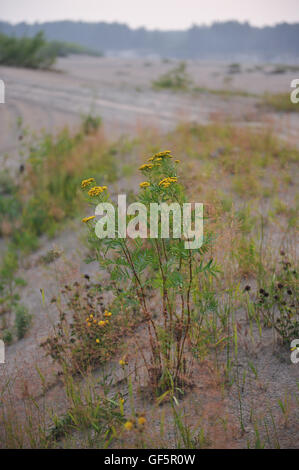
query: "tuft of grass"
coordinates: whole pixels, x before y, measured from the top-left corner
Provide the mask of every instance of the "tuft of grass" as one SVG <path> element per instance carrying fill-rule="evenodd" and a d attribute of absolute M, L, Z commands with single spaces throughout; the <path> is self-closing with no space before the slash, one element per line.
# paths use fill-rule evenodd
<path fill-rule="evenodd" d="M 98 116 L 94 116 L 91 114 L 87 114 L 83 119 L 82 125 L 82 129 L 84 134 L 87 135 L 91 134 L 97 131 L 101 125 L 102 121 L 102 119 Z"/>
<path fill-rule="evenodd" d="M 156 89 L 162 89 L 183 90 L 187 90 L 192 82 L 186 71 L 186 64 L 183 62 L 176 67 L 168 72 L 164 74 L 159 78 L 153 82 L 153 87 Z"/>
<path fill-rule="evenodd" d="M 233 96 L 248 97 L 257 97 L 257 95 L 253 93 L 245 91 L 246 90 L 232 89 L 226 88 L 214 89 L 206 87 L 205 87 L 198 86 L 194 87 L 192 91 L 196 93 L 202 93 L 202 94 L 206 93 L 215 95 L 220 96 L 224 98 L 235 97 Z"/>
<path fill-rule="evenodd" d="M 31 324 L 32 319 L 32 315 L 30 315 L 27 308 L 23 305 L 18 305 L 16 309 L 15 316 L 15 326 L 17 337 L 19 340 L 23 338 L 28 330 Z"/>
<path fill-rule="evenodd" d="M 290 97 L 290 93 L 280 93 L 272 94 L 266 93 L 263 98 L 262 103 L 265 106 L 273 110 L 280 112 L 299 112 L 299 103 L 296 104 L 291 101 Z"/>

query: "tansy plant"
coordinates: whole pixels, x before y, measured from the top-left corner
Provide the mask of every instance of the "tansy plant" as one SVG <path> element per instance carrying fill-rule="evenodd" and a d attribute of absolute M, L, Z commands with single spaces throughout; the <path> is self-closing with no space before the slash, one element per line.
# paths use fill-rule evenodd
<path fill-rule="evenodd" d="M 95 233 L 96 219 L 88 217 L 83 219 L 89 229 L 89 241 L 94 249 L 95 257 L 101 268 L 110 273 L 111 280 L 118 285 L 114 295 L 121 295 L 125 301 L 138 298 L 138 307 L 146 324 L 149 343 L 149 354 L 137 346 L 147 369 L 150 383 L 157 393 L 176 388 L 181 388 L 191 383 L 191 368 L 188 359 L 188 349 L 190 330 L 198 296 L 199 278 L 202 274 L 215 274 L 217 270 L 211 259 L 204 263 L 204 254 L 208 252 L 208 243 L 206 239 L 200 248 L 186 250 L 184 236 L 168 238 L 112 238 L 97 238 Z M 143 177 L 136 200 L 149 208 L 151 203 L 164 204 L 178 203 L 181 207 L 186 201 L 184 187 L 180 184 L 177 172 L 179 160 L 174 161 L 169 150 L 152 155 L 140 168 Z M 91 204 L 97 205 L 104 202 L 113 203 L 106 187 L 98 186 L 94 180 L 91 178 L 82 182 L 82 188 Z M 174 234 L 176 221 L 170 217 L 170 233 Z M 127 215 L 127 222 L 138 224 L 137 219 Z M 116 217 L 115 231 L 118 232 L 118 221 Z M 161 233 L 161 216 L 159 222 L 159 233 Z M 149 290 L 154 301 L 150 301 Z"/>

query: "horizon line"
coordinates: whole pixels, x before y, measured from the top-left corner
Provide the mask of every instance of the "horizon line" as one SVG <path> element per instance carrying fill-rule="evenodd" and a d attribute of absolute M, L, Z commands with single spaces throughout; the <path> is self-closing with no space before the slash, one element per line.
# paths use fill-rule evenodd
<path fill-rule="evenodd" d="M 193 23 L 188 26 L 184 28 L 175 28 L 165 29 L 157 27 L 150 27 L 143 25 L 137 26 L 133 26 L 126 22 L 122 22 L 118 20 L 112 21 L 100 20 L 96 21 L 92 20 L 72 19 L 67 18 L 63 19 L 40 20 L 36 20 L 32 21 L 25 20 L 14 22 L 10 20 L 2 19 L 0 16 L 0 23 L 7 23 L 12 26 L 16 26 L 22 24 L 26 24 L 30 26 L 40 24 L 40 25 L 44 24 L 64 22 L 79 23 L 93 24 L 97 24 L 104 23 L 109 25 L 118 24 L 123 26 L 127 26 L 129 29 L 134 30 L 144 29 L 148 31 L 171 32 L 182 32 L 187 31 L 195 27 L 210 27 L 216 24 L 237 23 L 241 25 L 248 25 L 251 27 L 261 29 L 269 27 L 275 27 L 283 24 L 292 25 L 298 25 L 299 21 L 291 22 L 287 21 L 283 21 L 269 24 L 258 25 L 254 24 L 248 20 L 241 21 L 236 19 L 218 20 L 216 19 L 210 22 L 197 23 Z"/>

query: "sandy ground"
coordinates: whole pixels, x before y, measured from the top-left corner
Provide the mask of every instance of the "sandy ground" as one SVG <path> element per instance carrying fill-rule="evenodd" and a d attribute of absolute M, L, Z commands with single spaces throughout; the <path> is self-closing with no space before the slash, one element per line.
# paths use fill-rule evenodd
<path fill-rule="evenodd" d="M 6 88 L 6 103 L 0 106 L 0 163 L 3 164 L 5 155 L 9 152 L 8 165 L 15 167 L 19 150 L 17 120 L 21 117 L 25 125 L 36 131 L 43 129 L 52 132 L 66 124 L 71 127 L 79 124 L 82 115 L 91 112 L 102 117 L 109 135 L 118 135 L 125 132 L 134 132 L 141 127 L 151 126 L 166 130 L 174 127 L 179 120 L 193 120 L 204 124 L 212 119 L 230 120 L 241 125 L 263 125 L 270 121 L 280 133 L 295 140 L 299 129 L 299 116 L 280 116 L 257 109 L 258 97 L 232 96 L 228 97 L 204 93 L 154 91 L 151 83 L 162 74 L 174 68 L 178 63 L 174 61 L 147 61 L 139 59 L 96 58 L 74 56 L 58 60 L 55 71 L 35 71 L 4 67 L 0 67 L 0 78 L 4 81 Z M 188 61 L 187 66 L 188 73 L 192 78 L 194 86 L 203 88 L 236 90 L 261 95 L 265 92 L 286 92 L 290 90 L 290 84 L 296 73 L 271 74 L 272 66 L 266 66 L 261 70 L 257 70 L 252 66 L 242 66 L 240 74 L 228 74 L 228 64 Z"/>

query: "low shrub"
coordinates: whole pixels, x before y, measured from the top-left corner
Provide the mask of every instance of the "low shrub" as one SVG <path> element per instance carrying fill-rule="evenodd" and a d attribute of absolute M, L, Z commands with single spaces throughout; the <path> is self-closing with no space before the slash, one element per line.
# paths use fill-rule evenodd
<path fill-rule="evenodd" d="M 15 325 L 17 337 L 19 340 L 23 338 L 28 330 L 31 324 L 32 319 L 32 315 L 30 315 L 27 308 L 23 305 L 19 304 L 16 309 L 15 316 Z"/>
<path fill-rule="evenodd" d="M 56 59 L 56 51 L 48 47 L 48 44 L 44 37 L 43 32 L 38 32 L 33 38 L 25 37 L 19 38 L 7 36 L 3 34 L 0 34 L 0 64 L 4 65 L 37 69 L 48 69 L 53 65 Z"/>
<path fill-rule="evenodd" d="M 175 90 L 185 90 L 189 87 L 192 82 L 186 71 L 186 65 L 183 61 L 182 63 L 172 70 L 164 74 L 159 78 L 153 82 L 153 87 L 158 89 L 159 88 L 167 88 Z"/>

